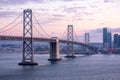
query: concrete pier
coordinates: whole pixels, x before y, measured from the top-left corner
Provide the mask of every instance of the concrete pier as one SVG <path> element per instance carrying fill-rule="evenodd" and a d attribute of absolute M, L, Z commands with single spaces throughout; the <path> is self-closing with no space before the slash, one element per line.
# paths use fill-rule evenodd
<path fill-rule="evenodd" d="M 55 38 L 52 39 L 55 39 L 55 42 L 50 42 L 50 59 L 47 60 L 51 61 L 57 61 L 61 60 L 60 56 L 59 47 L 59 40 L 56 36 Z"/>

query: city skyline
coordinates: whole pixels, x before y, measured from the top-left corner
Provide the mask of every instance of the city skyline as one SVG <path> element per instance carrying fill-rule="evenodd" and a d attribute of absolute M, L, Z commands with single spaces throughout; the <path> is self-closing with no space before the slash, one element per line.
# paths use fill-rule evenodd
<path fill-rule="evenodd" d="M 76 0 L 34 0 L 16 0 L 0 0 L 0 18 L 1 16 L 0 22 L 1 26 L 0 27 L 1 28 L 8 24 L 23 12 L 23 10 L 28 8 L 32 9 L 35 16 L 37 16 L 37 18 L 42 26 L 46 31 L 49 34 L 54 37 L 55 36 L 60 36 L 65 30 L 69 24 L 73 26 L 79 38 L 80 38 L 80 36 L 84 37 L 84 33 L 88 32 L 89 34 L 90 32 L 90 41 L 93 42 L 102 42 L 102 28 L 105 27 L 109 28 L 110 32 L 115 33 L 119 33 L 120 29 L 120 21 L 119 17 L 120 11 L 119 12 L 120 6 L 120 1 L 116 0 Z M 11 33 L 11 35 L 14 35 L 16 32 L 16 35 L 22 35 L 22 28 L 20 27 L 19 26 L 22 26 L 22 22 L 21 24 L 15 28 L 16 29 L 11 31 L 11 32 L 0 33 L 1 34 L 7 34 L 7 35 Z"/>

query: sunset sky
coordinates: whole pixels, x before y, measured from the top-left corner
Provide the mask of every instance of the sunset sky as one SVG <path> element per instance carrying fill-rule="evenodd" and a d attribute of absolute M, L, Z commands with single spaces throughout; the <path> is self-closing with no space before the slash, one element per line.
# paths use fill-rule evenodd
<path fill-rule="evenodd" d="M 102 42 L 102 29 L 103 27 L 107 27 L 110 32 L 112 32 L 112 34 L 116 33 L 120 33 L 120 0 L 0 0 L 0 35 L 17 35 L 21 36 L 22 34 L 22 22 L 14 28 L 14 29 L 7 32 L 2 32 L 1 28 L 5 27 L 8 24 L 21 14 L 22 14 L 23 10 L 26 9 L 32 9 L 33 13 L 36 17 L 41 25 L 45 30 L 51 37 L 56 36 L 61 36 L 66 29 L 68 24 L 70 24 L 74 26 L 74 29 L 78 38 L 84 42 L 84 34 L 85 32 L 89 32 L 90 34 L 90 41 L 93 42 Z M 33 25 L 37 27 L 40 31 L 40 32 L 44 34 L 40 29 L 36 23 L 34 19 L 33 20 Z M 9 26 L 11 27 L 15 25 L 17 23 L 22 19 L 22 15 L 16 22 Z M 33 33 L 35 34 L 33 35 L 38 36 L 38 33 L 36 32 Z"/>

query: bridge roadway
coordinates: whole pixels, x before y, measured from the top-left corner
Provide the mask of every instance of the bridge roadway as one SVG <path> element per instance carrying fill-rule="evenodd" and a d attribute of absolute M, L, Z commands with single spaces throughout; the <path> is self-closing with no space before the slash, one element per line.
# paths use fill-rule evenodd
<path fill-rule="evenodd" d="M 31 37 L 28 37 L 24 38 L 21 36 L 8 36 L 0 35 L 0 40 L 4 40 L 13 41 L 19 41 L 28 40 L 29 41 Z M 97 49 L 97 47 L 94 47 L 83 43 L 74 41 L 70 41 L 59 39 L 60 44 L 61 43 L 66 43 L 64 44 L 70 43 L 77 44 L 75 45 L 80 45 L 86 47 L 90 49 Z M 53 38 L 41 38 L 35 37 L 34 36 L 33 41 L 38 42 L 55 42 L 57 40 Z"/>

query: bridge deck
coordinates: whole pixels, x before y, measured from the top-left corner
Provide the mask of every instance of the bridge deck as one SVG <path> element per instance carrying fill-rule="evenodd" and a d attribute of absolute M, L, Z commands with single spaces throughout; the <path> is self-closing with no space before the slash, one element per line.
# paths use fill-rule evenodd
<path fill-rule="evenodd" d="M 6 36 L 0 35 L 0 40 L 6 40 L 11 41 L 9 40 L 14 41 L 19 41 L 28 40 L 29 42 L 30 38 L 30 37 L 23 38 L 22 36 Z M 97 49 L 97 48 L 83 43 L 74 41 L 69 41 L 60 39 L 59 42 L 61 43 L 65 43 L 65 44 L 69 43 L 73 43 L 74 44 L 79 45 L 93 49 Z M 33 41 L 40 42 L 55 42 L 57 40 L 50 38 L 35 38 L 34 36 Z"/>

